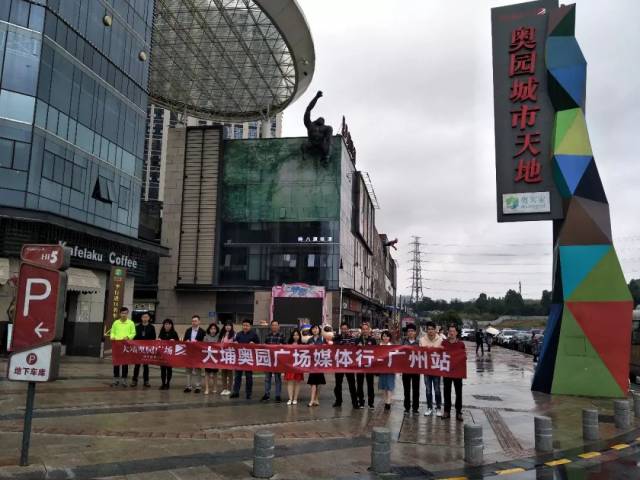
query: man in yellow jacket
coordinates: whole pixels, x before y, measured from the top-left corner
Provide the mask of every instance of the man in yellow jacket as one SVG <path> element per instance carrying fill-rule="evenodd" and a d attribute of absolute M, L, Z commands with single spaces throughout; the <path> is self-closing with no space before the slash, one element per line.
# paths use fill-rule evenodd
<path fill-rule="evenodd" d="M 112 341 L 116 340 L 130 340 L 134 339 L 136 332 L 135 325 L 132 320 L 128 318 L 129 310 L 125 307 L 120 308 L 120 318 L 114 321 L 111 328 L 110 338 Z M 113 365 L 113 372 L 114 377 L 112 386 L 118 386 L 121 378 L 121 385 L 127 388 L 128 365 L 122 365 L 122 370 L 119 365 Z"/>

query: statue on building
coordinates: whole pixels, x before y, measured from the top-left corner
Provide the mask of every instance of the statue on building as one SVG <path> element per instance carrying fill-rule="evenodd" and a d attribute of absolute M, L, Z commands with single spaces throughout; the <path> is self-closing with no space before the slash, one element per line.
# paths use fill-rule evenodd
<path fill-rule="evenodd" d="M 320 151 L 322 162 L 328 163 L 331 151 L 331 145 L 333 130 L 331 126 L 325 124 L 324 117 L 319 117 L 315 120 L 311 122 L 311 111 L 315 106 L 319 98 L 323 96 L 322 91 L 318 91 L 313 99 L 306 108 L 304 116 L 304 124 L 308 132 L 308 140 L 303 146 L 303 153 L 306 151 Z"/>

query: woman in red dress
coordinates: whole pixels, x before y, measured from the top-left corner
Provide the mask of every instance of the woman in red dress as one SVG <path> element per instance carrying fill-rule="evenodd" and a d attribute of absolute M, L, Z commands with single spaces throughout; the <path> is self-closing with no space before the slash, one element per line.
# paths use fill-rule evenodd
<path fill-rule="evenodd" d="M 286 405 L 296 405 L 301 383 L 304 379 L 304 375 L 301 373 L 285 372 L 284 379 L 287 383 L 287 387 L 289 399 Z M 287 344 L 298 345 L 302 344 L 302 337 L 299 329 L 294 329 L 291 334 Z"/>

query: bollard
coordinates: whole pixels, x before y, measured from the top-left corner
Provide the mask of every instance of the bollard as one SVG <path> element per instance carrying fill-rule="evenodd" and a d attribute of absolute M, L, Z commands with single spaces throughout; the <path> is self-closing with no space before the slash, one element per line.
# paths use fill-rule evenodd
<path fill-rule="evenodd" d="M 375 427 L 372 431 L 371 470 L 372 471 L 379 474 L 390 473 L 391 469 L 391 434 L 389 428 Z"/>
<path fill-rule="evenodd" d="M 614 400 L 614 421 L 616 428 L 620 429 L 624 429 L 630 427 L 630 406 L 628 400 Z"/>
<path fill-rule="evenodd" d="M 552 420 L 548 417 L 537 416 L 534 418 L 535 440 L 535 450 L 539 453 L 548 453 L 553 451 L 553 439 Z"/>
<path fill-rule="evenodd" d="M 466 424 L 465 422 L 464 429 L 464 461 L 473 465 L 481 465 L 483 462 L 483 432 L 482 425 Z"/>
<path fill-rule="evenodd" d="M 636 418 L 640 418 L 640 392 L 634 392 L 636 391 L 632 392 L 632 393 L 634 409 L 634 415 Z"/>
<path fill-rule="evenodd" d="M 273 463 L 275 447 L 275 442 L 274 435 L 271 431 L 255 431 L 254 438 L 254 455 L 252 475 L 257 478 L 271 478 L 273 475 Z"/>
<path fill-rule="evenodd" d="M 594 409 L 582 409 L 582 419 L 583 439 L 586 441 L 594 441 L 599 440 L 600 434 L 599 436 L 598 410 Z"/>

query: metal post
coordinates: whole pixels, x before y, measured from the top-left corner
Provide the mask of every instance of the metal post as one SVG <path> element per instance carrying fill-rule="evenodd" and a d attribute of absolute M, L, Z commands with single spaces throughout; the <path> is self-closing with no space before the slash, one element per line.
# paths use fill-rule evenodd
<path fill-rule="evenodd" d="M 634 415 L 636 418 L 640 418 L 640 392 L 634 392 L 636 391 L 632 392 L 632 393 L 634 409 Z"/>
<path fill-rule="evenodd" d="M 371 467 L 372 472 L 382 474 L 391 472 L 391 436 L 389 428 L 378 427 L 374 427 L 372 431 Z"/>
<path fill-rule="evenodd" d="M 473 465 L 479 465 L 483 463 L 483 430 L 482 425 L 466 424 L 464 426 L 464 461 Z"/>
<path fill-rule="evenodd" d="M 594 441 L 599 440 L 599 425 L 598 410 L 594 409 L 582 409 L 582 419 L 583 439 L 586 441 Z"/>
<path fill-rule="evenodd" d="M 24 420 L 22 443 L 20 462 L 20 466 L 28 466 L 28 456 L 29 452 L 31 428 L 36 384 L 35 382 L 29 382 L 27 391 L 26 406 Z"/>
<path fill-rule="evenodd" d="M 340 287 L 340 291 L 339 310 L 339 317 L 337 327 L 339 331 L 339 329 L 342 323 L 342 314 L 343 294 L 343 287 Z"/>
<path fill-rule="evenodd" d="M 553 451 L 553 441 L 552 420 L 548 417 L 537 416 L 534 418 L 535 436 L 535 450 L 540 453 L 548 453 Z"/>
<path fill-rule="evenodd" d="M 273 475 L 273 463 L 275 447 L 275 440 L 273 432 L 262 430 L 264 431 L 256 431 L 254 435 L 254 455 L 252 475 L 257 478 L 271 478 Z"/>
<path fill-rule="evenodd" d="M 628 400 L 614 400 L 614 420 L 616 428 L 621 429 L 629 428 L 630 424 L 630 406 Z"/>

